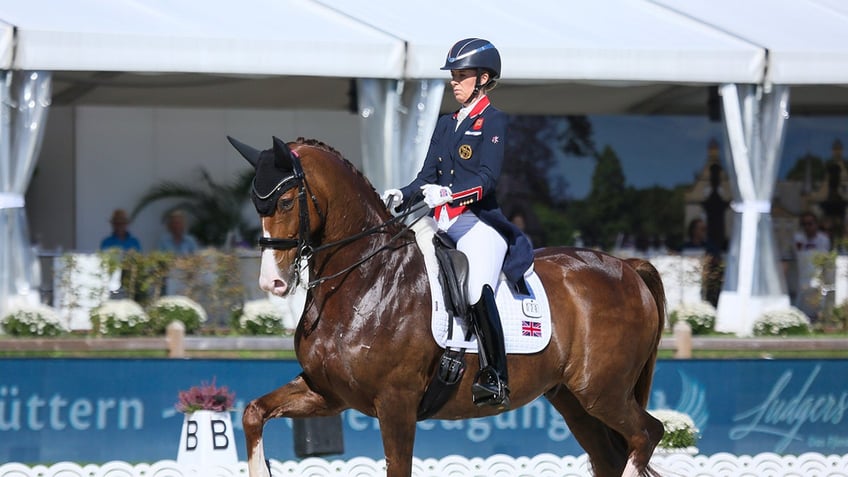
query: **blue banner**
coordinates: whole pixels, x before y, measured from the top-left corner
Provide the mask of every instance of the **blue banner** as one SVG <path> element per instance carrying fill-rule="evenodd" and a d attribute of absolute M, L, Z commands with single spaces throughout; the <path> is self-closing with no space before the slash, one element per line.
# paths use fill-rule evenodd
<path fill-rule="evenodd" d="M 0 359 L 0 462 L 50 463 L 59 461 L 102 462 L 113 460 L 144 462 L 176 458 L 183 416 L 174 409 L 178 391 L 213 380 L 235 392 L 238 406 L 232 417 L 239 459 L 246 459 L 240 412 L 248 401 L 287 383 L 301 371 L 297 362 L 288 361 L 242 360 Z M 673 409 L 688 413 L 702 432 L 698 447 L 703 454 L 726 452 L 737 454 L 819 452 L 825 454 L 848 454 L 848 360 L 661 360 L 657 366 L 649 409 Z M 521 457 L 546 452 L 562 455 L 578 455 L 583 453 L 559 414 L 542 398 L 529 405 L 498 416 L 460 421 L 427 420 L 418 424 L 414 455 L 421 458 L 439 458 L 447 455 L 484 456 L 500 453 Z M 377 421 L 353 410 L 342 414 L 345 451 L 339 458 L 383 456 Z M 275 418 L 265 426 L 266 457 L 279 460 L 295 459 L 291 420 Z"/>

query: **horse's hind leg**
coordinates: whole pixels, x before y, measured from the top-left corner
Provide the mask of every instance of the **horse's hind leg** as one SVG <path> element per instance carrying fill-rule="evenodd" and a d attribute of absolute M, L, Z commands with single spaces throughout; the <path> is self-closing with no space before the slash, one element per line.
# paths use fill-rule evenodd
<path fill-rule="evenodd" d="M 545 396 L 554 407 L 564 418 L 570 430 L 583 449 L 587 452 L 594 474 L 598 477 L 617 477 L 621 476 L 627 462 L 627 445 L 623 438 L 598 419 L 587 412 L 573 394 L 564 386 L 560 385 L 546 393 Z"/>
<path fill-rule="evenodd" d="M 614 445 L 608 450 L 614 452 L 616 472 L 608 475 L 633 477 L 656 474 L 648 465 L 653 451 L 663 434 L 663 425 L 647 412 L 636 400 L 634 396 L 626 397 L 617 397 L 615 393 L 603 392 L 590 393 L 585 391 L 581 396 L 569 393 L 572 399 L 577 400 L 583 413 L 590 414 L 594 420 L 585 419 L 593 423 L 596 430 L 599 423 L 606 431 L 602 434 L 610 436 L 609 441 Z M 618 461 L 622 458 L 627 459 L 626 465 L 620 470 Z M 592 456 L 593 466 L 597 460 Z M 561 395 L 565 391 L 561 390 L 556 395 Z"/>
<path fill-rule="evenodd" d="M 271 477 L 266 465 L 262 437 L 264 425 L 269 419 L 281 417 L 298 417 L 334 415 L 340 410 L 330 405 L 324 397 L 312 390 L 301 375 L 287 384 L 249 403 L 244 410 L 243 423 L 248 459 L 248 471 L 250 477 Z"/>

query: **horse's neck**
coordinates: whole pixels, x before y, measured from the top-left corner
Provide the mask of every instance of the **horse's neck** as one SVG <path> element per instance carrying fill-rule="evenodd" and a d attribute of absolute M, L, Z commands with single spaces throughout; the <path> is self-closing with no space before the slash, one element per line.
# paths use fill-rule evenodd
<path fill-rule="evenodd" d="M 328 314 L 334 315 L 332 319 L 338 319 L 350 323 L 363 317 L 373 322 L 369 326 L 388 320 L 386 326 L 395 327 L 396 314 L 390 316 L 366 311 L 370 308 L 390 310 L 401 306 L 404 301 L 414 302 L 416 296 L 429 293 L 423 257 L 410 230 L 405 232 L 401 226 L 387 228 L 361 238 L 351 243 L 316 254 L 310 279 L 319 279 L 341 273 L 339 277 L 328 280 L 312 290 L 317 313 L 324 315 L 321 319 L 326 319 Z M 380 222 L 363 224 L 358 232 L 380 224 Z M 379 302 L 388 306 L 378 306 Z M 396 306 L 387 305 L 394 302 Z"/>

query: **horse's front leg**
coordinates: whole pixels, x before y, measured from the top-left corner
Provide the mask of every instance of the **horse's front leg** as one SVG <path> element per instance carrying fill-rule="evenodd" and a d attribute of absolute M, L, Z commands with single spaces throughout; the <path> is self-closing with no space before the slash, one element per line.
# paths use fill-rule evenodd
<path fill-rule="evenodd" d="M 417 401 L 413 400 L 404 401 L 394 395 L 394 399 L 379 399 L 376 408 L 387 465 L 387 477 L 411 477 L 412 469 L 413 448 L 415 436 L 417 417 L 416 418 Z"/>
<path fill-rule="evenodd" d="M 334 415 L 341 411 L 337 407 L 332 405 L 322 396 L 311 389 L 305 379 L 300 375 L 289 383 L 249 403 L 244 410 L 243 423 L 248 459 L 249 477 L 270 477 L 265 459 L 262 436 L 265 423 L 272 418 L 285 417 L 302 417 Z"/>

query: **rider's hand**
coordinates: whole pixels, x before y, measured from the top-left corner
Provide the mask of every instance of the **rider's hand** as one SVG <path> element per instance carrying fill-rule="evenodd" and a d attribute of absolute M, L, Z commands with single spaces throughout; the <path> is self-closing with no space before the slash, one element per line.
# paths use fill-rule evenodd
<path fill-rule="evenodd" d="M 395 203 L 400 204 L 403 200 L 403 195 L 401 191 L 397 189 L 387 189 L 381 196 L 382 201 L 385 203 L 387 208 L 392 209 Z"/>
<path fill-rule="evenodd" d="M 447 187 L 431 184 L 427 184 L 420 187 L 424 194 L 424 201 L 431 209 L 453 201 L 451 190 Z"/>

